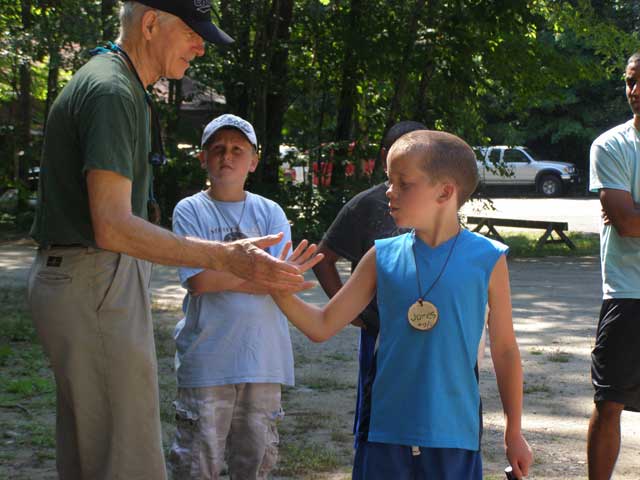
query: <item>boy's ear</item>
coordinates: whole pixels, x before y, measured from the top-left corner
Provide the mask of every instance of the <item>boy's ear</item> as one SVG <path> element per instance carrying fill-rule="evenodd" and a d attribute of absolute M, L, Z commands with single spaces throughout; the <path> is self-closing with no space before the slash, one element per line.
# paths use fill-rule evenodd
<path fill-rule="evenodd" d="M 440 193 L 437 199 L 439 203 L 445 203 L 455 197 L 456 193 L 456 186 L 452 182 L 449 181 L 442 183 Z"/>
<path fill-rule="evenodd" d="M 254 152 L 249 169 L 249 172 L 253 173 L 256 169 L 259 162 L 259 156 L 257 152 Z"/>
<path fill-rule="evenodd" d="M 199 153 L 197 156 L 199 160 L 201 168 L 205 170 L 207 169 L 206 160 L 206 154 L 204 150 L 200 152 Z"/>

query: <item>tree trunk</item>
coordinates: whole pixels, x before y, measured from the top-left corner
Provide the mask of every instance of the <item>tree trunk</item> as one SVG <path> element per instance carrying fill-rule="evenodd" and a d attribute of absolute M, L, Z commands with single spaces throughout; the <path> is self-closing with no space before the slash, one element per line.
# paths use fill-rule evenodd
<path fill-rule="evenodd" d="M 434 68 L 433 60 L 429 59 L 423 69 L 421 74 L 420 81 L 416 95 L 415 106 L 413 114 L 413 118 L 424 123 L 428 128 L 433 128 L 433 122 L 428 113 L 428 106 L 426 103 L 426 98 L 427 90 Z"/>
<path fill-rule="evenodd" d="M 434 52 L 438 47 L 428 39 L 426 44 L 422 46 L 423 58 L 423 65 L 421 69 L 419 84 L 414 103 L 413 116 L 414 120 L 423 122 L 427 128 L 434 128 L 434 121 L 433 117 L 429 112 L 429 105 L 427 105 L 427 93 L 433 73 L 435 69 Z M 423 17 L 429 23 L 425 26 L 430 29 L 437 30 L 437 26 L 434 23 L 434 18 L 438 17 L 435 12 L 437 5 L 437 0 L 430 0 L 427 4 L 427 9 Z"/>
<path fill-rule="evenodd" d="M 270 37 L 275 38 L 270 50 L 274 52 L 270 60 L 269 89 L 266 98 L 266 135 L 263 141 L 263 162 L 264 168 L 263 181 L 272 185 L 276 185 L 278 181 L 278 171 L 280 163 L 279 147 L 282 141 L 282 129 L 288 101 L 288 60 L 289 50 L 287 45 L 290 38 L 290 28 L 293 11 L 293 0 L 279 0 L 273 3 L 278 5 L 274 11 L 274 19 L 272 25 L 274 29 Z"/>
<path fill-rule="evenodd" d="M 177 131 L 179 127 L 180 117 L 180 110 L 183 99 L 182 79 L 178 80 L 169 80 L 168 104 L 172 107 L 172 113 L 168 119 L 166 132 L 168 137 L 173 137 L 173 132 Z"/>
<path fill-rule="evenodd" d="M 30 145 L 31 135 L 30 133 L 32 120 L 31 73 L 30 51 L 23 51 L 23 59 L 20 63 L 18 69 L 19 78 L 18 83 L 18 131 L 17 133 L 18 145 L 17 151 L 28 151 Z M 21 7 L 22 27 L 25 32 L 31 32 L 32 17 L 31 14 L 31 0 L 22 0 Z M 17 181 L 21 178 L 20 165 L 16 155 L 16 160 L 14 164 L 14 179 Z"/>
<path fill-rule="evenodd" d="M 176 114 L 178 114 L 182 103 L 184 98 L 183 91 L 183 82 L 181 78 L 180 80 L 176 80 L 174 94 L 174 101 L 173 103 L 175 108 Z"/>
<path fill-rule="evenodd" d="M 234 42 L 225 54 L 231 57 L 228 66 L 223 73 L 223 81 L 227 110 L 244 118 L 248 118 L 250 105 L 249 85 L 253 76 L 251 72 L 251 52 L 250 41 L 254 7 L 253 0 L 234 1 L 230 0 L 221 0 L 220 4 L 221 12 L 221 28 L 227 32 L 233 32 Z"/>
<path fill-rule="evenodd" d="M 30 133 L 32 117 L 31 78 L 30 62 L 28 60 L 22 62 L 19 67 L 19 136 L 22 149 L 28 146 L 30 139 Z"/>
<path fill-rule="evenodd" d="M 220 4 L 221 10 L 221 27 L 225 30 L 233 32 L 236 42 L 231 46 L 230 65 L 225 69 L 223 80 L 228 111 L 235 113 L 251 122 L 255 129 L 261 148 L 262 159 L 252 179 L 256 183 L 278 184 L 279 146 L 282 140 L 282 127 L 287 106 L 288 46 L 293 10 L 293 0 L 244 0 L 237 2 L 222 0 Z"/>
<path fill-rule="evenodd" d="M 317 130 L 317 139 L 316 146 L 319 147 L 323 140 L 323 130 L 324 118 L 326 113 L 327 105 L 327 91 L 323 89 L 322 95 L 318 117 Z M 319 83 L 322 85 L 322 81 Z"/>
<path fill-rule="evenodd" d="M 255 31 L 252 53 L 248 91 L 252 104 L 247 119 L 254 125 L 263 156 L 263 160 L 259 165 L 254 175 L 257 182 L 262 182 L 266 166 L 264 155 L 264 148 L 267 138 L 267 95 L 270 83 L 270 67 L 267 56 L 270 48 L 270 32 L 278 27 L 271 24 L 279 19 L 275 14 L 279 0 L 259 0 L 257 8 L 257 17 L 260 21 L 256 23 L 258 27 Z"/>
<path fill-rule="evenodd" d="M 402 59 L 396 75 L 394 92 L 385 127 L 385 133 L 394 124 L 398 121 L 399 116 L 401 113 L 401 106 L 406 92 L 408 73 L 410 69 L 411 58 L 415 43 L 418 27 L 418 21 L 422 14 L 425 6 L 426 0 L 416 0 L 411 12 L 406 33 L 406 42 L 403 48 Z"/>
<path fill-rule="evenodd" d="M 53 102 L 57 96 L 58 92 L 59 69 L 60 61 L 60 56 L 58 51 L 56 48 L 52 48 L 49 53 L 49 60 L 47 82 L 47 91 L 46 95 L 43 131 L 46 131 L 47 122 L 50 109 Z"/>
<path fill-rule="evenodd" d="M 356 46 L 362 39 L 359 34 L 359 21 L 363 12 L 363 0 L 351 0 L 350 7 L 345 35 L 345 41 L 343 62 L 342 69 L 342 80 L 338 108 L 337 123 L 335 135 L 336 140 L 347 140 L 351 138 L 353 112 L 357 101 L 358 62 L 358 58 Z"/>

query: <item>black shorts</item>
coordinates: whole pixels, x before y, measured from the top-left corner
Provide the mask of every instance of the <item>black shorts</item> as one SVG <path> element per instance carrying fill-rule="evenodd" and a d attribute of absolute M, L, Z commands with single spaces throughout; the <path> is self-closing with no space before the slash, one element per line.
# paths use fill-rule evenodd
<path fill-rule="evenodd" d="M 591 375 L 595 390 L 594 401 L 611 401 L 624 405 L 625 410 L 640 412 L 640 299 L 605 299 L 602 304 L 597 331 L 595 347 L 592 352 Z"/>

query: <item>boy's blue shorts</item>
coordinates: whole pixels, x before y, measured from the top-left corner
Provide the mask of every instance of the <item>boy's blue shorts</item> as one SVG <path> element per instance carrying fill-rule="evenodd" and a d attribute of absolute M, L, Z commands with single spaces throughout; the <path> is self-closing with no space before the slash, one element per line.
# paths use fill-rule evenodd
<path fill-rule="evenodd" d="M 410 446 L 360 441 L 356 450 L 353 469 L 352 480 L 457 480 L 461 479 L 470 480 L 482 480 L 482 461 L 480 451 L 476 451 L 448 448 L 431 448 L 419 447 L 420 455 L 414 455 Z"/>

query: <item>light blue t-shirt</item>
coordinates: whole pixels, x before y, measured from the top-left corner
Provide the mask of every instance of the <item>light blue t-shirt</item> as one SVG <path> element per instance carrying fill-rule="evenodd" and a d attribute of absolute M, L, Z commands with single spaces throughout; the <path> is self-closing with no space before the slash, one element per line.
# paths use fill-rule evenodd
<path fill-rule="evenodd" d="M 640 203 L 640 133 L 633 127 L 633 119 L 602 134 L 593 142 L 590 152 L 590 190 L 594 192 L 604 188 L 622 190 L 630 193 L 635 203 Z M 603 283 L 603 299 L 626 298 L 640 299 L 640 238 L 621 237 L 613 226 L 602 223 L 600 232 L 601 246 L 601 263 Z"/>
<path fill-rule="evenodd" d="M 509 249 L 505 245 L 462 229 L 457 240 L 453 238 L 433 249 L 411 233 L 376 242 L 377 293 L 380 315 L 380 334 L 371 399 L 371 415 L 368 440 L 374 442 L 436 448 L 455 448 L 475 451 L 479 450 L 480 422 L 480 396 L 475 370 L 478 348 L 484 326 L 490 276 L 498 259 Z M 420 331 L 409 325 L 407 311 L 425 291 L 418 293 L 416 260 L 422 288 L 426 290 L 435 282 L 433 289 L 424 297 L 438 308 L 439 320 L 430 331 Z M 442 276 L 436 281 L 445 264 Z"/>
<path fill-rule="evenodd" d="M 292 348 L 287 320 L 269 295 L 257 295 L 227 291 L 193 296 L 187 294 L 184 305 L 186 317 L 177 324 L 174 335 L 176 343 L 176 369 L 179 388 L 200 387 L 242 383 L 278 383 L 293 386 L 294 380 Z M 279 255 L 284 245 L 291 237 L 290 226 L 284 213 L 277 203 L 247 191 L 245 202 L 216 202 L 204 191 L 179 201 L 173 213 L 173 229 L 177 234 L 218 241 L 237 237 L 237 227 L 247 237 L 255 237 L 284 232 L 284 239 L 277 245 L 266 250 L 274 256 Z M 179 268 L 181 284 L 187 289 L 187 280 L 204 269 Z"/>

